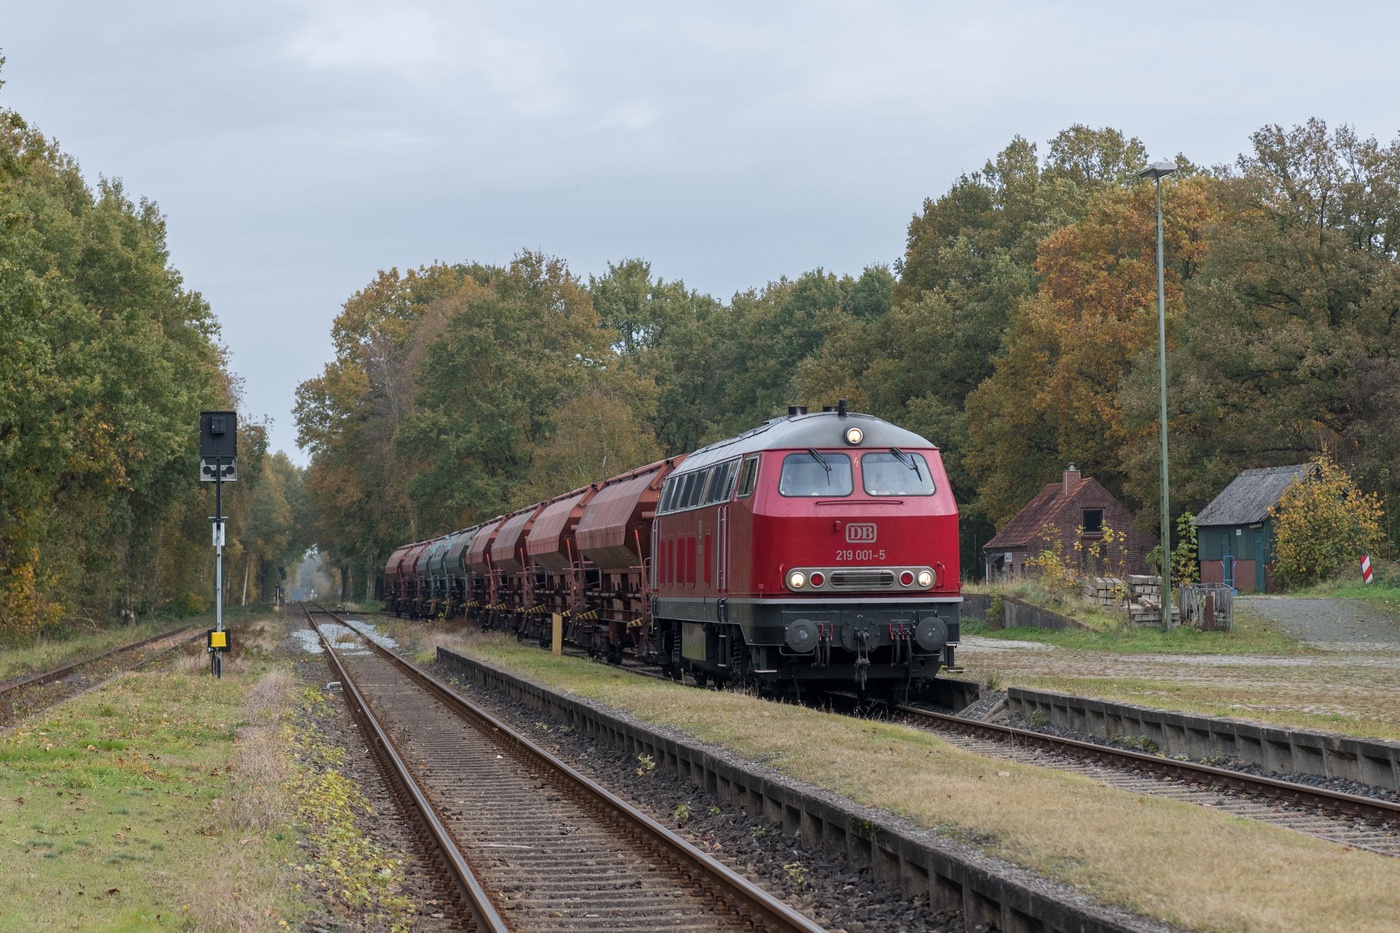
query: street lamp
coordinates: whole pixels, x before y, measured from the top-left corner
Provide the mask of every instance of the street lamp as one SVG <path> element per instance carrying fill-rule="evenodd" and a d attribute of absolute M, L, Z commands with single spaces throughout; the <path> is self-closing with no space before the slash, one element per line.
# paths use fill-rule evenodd
<path fill-rule="evenodd" d="M 1148 166 L 1139 173 L 1139 177 L 1151 177 L 1155 180 L 1156 197 L 1157 316 L 1159 351 L 1159 386 L 1161 465 L 1161 511 L 1162 587 L 1161 602 L 1164 630 L 1171 627 L 1171 595 L 1170 534 L 1167 433 L 1164 267 L 1163 256 L 1163 232 L 1161 202 L 1161 178 L 1178 170 L 1175 162 L 1159 161 Z"/>

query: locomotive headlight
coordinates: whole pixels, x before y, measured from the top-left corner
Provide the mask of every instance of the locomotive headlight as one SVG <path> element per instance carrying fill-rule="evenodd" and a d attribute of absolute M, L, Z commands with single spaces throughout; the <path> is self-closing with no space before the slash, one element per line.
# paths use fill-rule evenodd
<path fill-rule="evenodd" d="M 924 588 L 928 588 L 932 586 L 934 581 L 934 574 L 928 570 L 921 570 L 917 577 L 917 581 L 920 587 Z"/>
<path fill-rule="evenodd" d="M 806 576 L 800 571 L 794 571 L 789 574 L 787 582 L 790 589 L 798 590 L 804 587 L 806 583 Z"/>
<path fill-rule="evenodd" d="M 859 445 L 862 441 L 864 436 L 862 428 L 851 426 L 846 429 L 844 437 L 847 444 L 852 446 Z"/>

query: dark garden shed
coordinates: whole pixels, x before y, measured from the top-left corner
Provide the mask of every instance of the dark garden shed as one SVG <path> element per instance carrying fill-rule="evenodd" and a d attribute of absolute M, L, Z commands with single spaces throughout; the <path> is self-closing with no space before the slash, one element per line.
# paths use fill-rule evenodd
<path fill-rule="evenodd" d="M 1202 583 L 1223 583 L 1231 586 L 1241 593 L 1270 592 L 1273 557 L 1273 523 L 1268 510 L 1278 502 L 1289 485 L 1315 468 L 1312 464 L 1295 465 L 1246 470 L 1238 476 L 1196 517 L 1197 547 Z"/>

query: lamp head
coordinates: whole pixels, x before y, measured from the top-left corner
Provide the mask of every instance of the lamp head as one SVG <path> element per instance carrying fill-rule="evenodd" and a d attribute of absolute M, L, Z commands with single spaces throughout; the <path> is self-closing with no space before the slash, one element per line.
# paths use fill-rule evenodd
<path fill-rule="evenodd" d="M 1152 177 L 1158 180 L 1167 175 L 1175 172 L 1179 169 L 1176 163 L 1167 161 L 1159 161 L 1149 165 L 1138 173 L 1139 177 Z"/>

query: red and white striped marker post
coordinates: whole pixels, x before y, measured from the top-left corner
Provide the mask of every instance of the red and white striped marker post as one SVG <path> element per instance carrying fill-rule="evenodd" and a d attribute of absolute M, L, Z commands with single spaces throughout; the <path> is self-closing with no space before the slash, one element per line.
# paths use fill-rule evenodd
<path fill-rule="evenodd" d="M 1373 574 L 1371 564 L 1368 555 L 1364 555 L 1360 559 L 1362 573 L 1365 584 L 1369 584 L 1372 582 Z"/>

